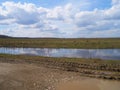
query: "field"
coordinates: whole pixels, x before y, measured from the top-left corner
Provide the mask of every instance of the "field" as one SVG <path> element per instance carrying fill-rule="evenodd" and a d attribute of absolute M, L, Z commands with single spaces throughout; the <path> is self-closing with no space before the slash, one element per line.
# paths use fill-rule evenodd
<path fill-rule="evenodd" d="M 65 39 L 51 38 L 45 38 L 37 39 L 21 38 L 0 38 L 0 47 L 23 47 L 38 48 L 78 48 L 83 49 L 81 48 L 90 49 L 107 49 L 120 48 L 120 38 L 88 38 L 90 39 L 86 38 L 87 39 L 83 38 L 79 39 L 80 38 L 76 39 L 67 39 L 63 38 Z"/>
<path fill-rule="evenodd" d="M 35 64 L 39 66 L 41 66 L 41 65 L 45 67 L 57 69 L 65 71 L 75 72 L 82 73 L 83 76 L 95 77 L 98 78 L 109 79 L 120 80 L 120 61 L 118 60 L 106 60 L 94 59 L 90 59 L 74 58 L 56 58 L 48 57 L 34 56 L 18 55 L 14 55 L 0 54 L 0 62 L 15 63 L 24 63 Z"/>
<path fill-rule="evenodd" d="M 65 57 L 59 58 L 48 57 L 36 56 L 16 55 L 0 54 L 0 60 L 1 62 L 24 63 L 31 63 L 40 64 L 49 67 L 57 68 L 69 71 L 78 72 L 79 72 L 85 75 L 93 77 L 96 77 L 108 79 L 113 79 L 120 80 L 120 61 L 118 60 L 106 60 L 96 59 L 88 58 L 90 59 L 80 58 L 63 58 Z M 84 49 L 82 48 L 89 49 L 109 49 L 120 48 L 120 38 L 85 38 L 72 39 L 54 38 L 1 38 L 0 41 L 0 47 L 13 47 L 38 48 L 77 48 L 75 49 L 79 48 Z"/>
<path fill-rule="evenodd" d="M 61 57 L 63 58 L 44 57 L 40 56 L 20 55 L 0 54 L 0 90 L 81 90 L 99 90 L 104 87 L 104 89 L 103 90 L 109 89 L 114 90 L 119 90 L 120 86 L 120 60 L 106 60 L 96 59 L 88 58 L 90 59 L 80 58 L 69 58 Z M 112 38 L 92 39 L 94 38 L 88 39 L 70 39 L 44 38 L 39 39 L 19 38 L 0 38 L 0 47 L 12 47 L 41 48 L 67 48 L 94 49 L 105 49 L 120 48 L 120 38 Z M 86 87 L 86 86 L 86 85 L 90 87 Z M 106 80 L 101 80 L 104 79 Z M 100 86 L 102 87 L 97 87 Z"/>

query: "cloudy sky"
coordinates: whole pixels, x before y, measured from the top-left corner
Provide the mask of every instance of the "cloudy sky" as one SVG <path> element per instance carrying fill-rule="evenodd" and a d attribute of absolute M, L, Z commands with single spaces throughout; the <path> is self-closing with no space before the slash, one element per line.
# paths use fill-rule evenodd
<path fill-rule="evenodd" d="M 0 0 L 0 34 L 18 37 L 51 37 L 68 38 L 72 38 L 85 37 L 83 38 L 90 37 L 120 37 L 120 0 Z"/>

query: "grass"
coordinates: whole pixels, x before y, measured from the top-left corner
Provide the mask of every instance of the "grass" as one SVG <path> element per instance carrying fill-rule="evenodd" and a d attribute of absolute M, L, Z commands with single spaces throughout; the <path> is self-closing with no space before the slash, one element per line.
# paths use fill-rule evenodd
<path fill-rule="evenodd" d="M 28 48 L 26 47 L 35 48 L 77 48 L 84 49 L 82 48 L 89 49 L 107 49 L 120 48 L 120 38 L 88 38 L 90 39 L 86 38 L 87 39 L 83 38 L 70 39 L 66 39 L 50 38 L 45 38 L 35 39 L 19 38 L 0 38 L 0 47 L 24 47 Z"/>
<path fill-rule="evenodd" d="M 77 58 L 68 58 L 62 57 L 62 58 L 48 57 L 38 56 L 34 56 L 20 55 L 16 55 L 4 54 L 0 54 L 0 58 L 3 59 L 7 59 L 22 60 L 30 60 L 34 61 L 38 60 L 36 61 L 47 60 L 56 61 L 60 62 L 58 61 L 62 62 L 60 61 L 65 62 L 69 62 L 84 63 L 89 63 L 87 64 L 91 63 L 106 64 L 120 64 L 120 60 L 107 60 L 95 59 L 91 59 Z"/>

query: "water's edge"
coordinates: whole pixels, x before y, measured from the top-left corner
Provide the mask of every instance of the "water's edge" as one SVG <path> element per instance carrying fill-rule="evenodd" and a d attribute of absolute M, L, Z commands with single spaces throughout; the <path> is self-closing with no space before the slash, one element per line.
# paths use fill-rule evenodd
<path fill-rule="evenodd" d="M 120 60 L 120 49 L 66 49 L 62 48 L 58 49 L 50 48 L 12 48 L 0 47 L 0 53 L 3 54 L 9 54 L 18 55 L 22 54 L 27 55 L 44 56 L 51 57 L 63 57 L 78 58 L 92 58 L 92 59 L 96 58 L 104 60 Z"/>

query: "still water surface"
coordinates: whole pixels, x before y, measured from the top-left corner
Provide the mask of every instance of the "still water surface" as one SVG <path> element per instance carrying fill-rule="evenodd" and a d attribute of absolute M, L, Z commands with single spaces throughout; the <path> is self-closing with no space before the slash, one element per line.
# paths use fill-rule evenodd
<path fill-rule="evenodd" d="M 62 49 L 47 48 L 7 48 L 1 47 L 0 49 L 0 53 L 7 54 L 13 54 L 18 55 L 18 54 L 33 55 L 41 56 L 54 57 L 68 57 L 83 58 L 98 58 L 108 60 L 120 60 L 120 49 L 66 49 L 60 48 Z"/>

